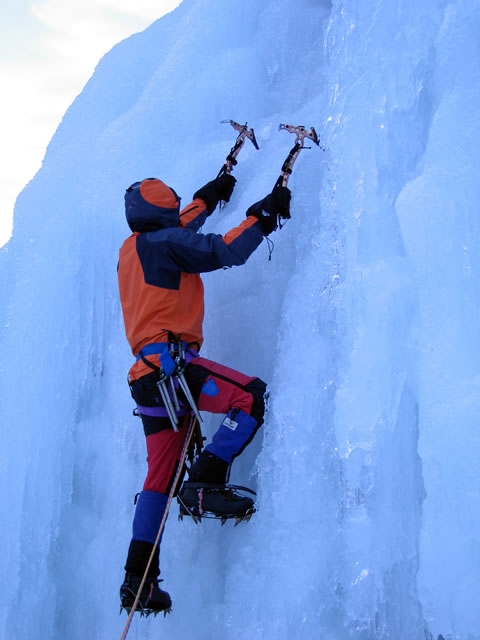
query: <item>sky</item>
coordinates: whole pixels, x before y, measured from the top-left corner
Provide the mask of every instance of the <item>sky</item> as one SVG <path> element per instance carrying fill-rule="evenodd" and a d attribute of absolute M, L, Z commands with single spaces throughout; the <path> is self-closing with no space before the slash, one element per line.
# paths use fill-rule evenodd
<path fill-rule="evenodd" d="M 2 143 L 2 153 L 0 159 L 0 246 L 4 245 L 11 235 L 14 205 L 16 197 L 39 169 L 47 146 L 65 112 L 92 74 L 98 61 L 115 44 L 135 32 L 142 30 L 154 21 L 180 4 L 179 0 L 67 0 L 3 0 L 0 4 L 0 76 L 2 84 L 2 99 L 0 103 L 0 131 Z"/>

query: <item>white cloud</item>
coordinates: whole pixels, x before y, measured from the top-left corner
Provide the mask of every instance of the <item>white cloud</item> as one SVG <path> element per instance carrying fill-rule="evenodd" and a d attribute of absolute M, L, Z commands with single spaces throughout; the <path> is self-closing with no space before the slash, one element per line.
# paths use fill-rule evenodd
<path fill-rule="evenodd" d="M 116 43 L 135 32 L 142 30 L 154 21 L 180 4 L 179 0 L 40 0 L 30 4 L 29 15 L 33 22 L 30 31 L 18 32 L 19 37 L 29 37 L 25 47 L 15 47 L 16 55 L 22 54 L 21 60 L 11 56 L 0 58 L 0 71 L 3 87 L 8 87 L 0 102 L 0 132 L 3 150 L 0 161 L 0 247 L 10 237 L 13 206 L 17 195 L 39 168 L 47 145 L 63 115 L 92 73 L 99 59 Z M 6 32 L 10 40 L 15 37 L 15 28 L 20 24 L 18 11 L 20 7 Z M 25 59 L 25 50 L 29 51 L 29 59 Z"/>

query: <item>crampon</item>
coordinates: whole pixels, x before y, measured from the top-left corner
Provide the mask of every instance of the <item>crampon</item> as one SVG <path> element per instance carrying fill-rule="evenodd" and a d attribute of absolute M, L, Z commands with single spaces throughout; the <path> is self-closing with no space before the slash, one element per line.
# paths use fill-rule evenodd
<path fill-rule="evenodd" d="M 220 520 L 223 526 L 230 519 L 235 519 L 235 526 L 241 522 L 247 522 L 256 511 L 253 499 L 245 495 L 246 493 L 256 496 L 255 492 L 249 488 L 237 485 L 185 482 L 177 497 L 179 505 L 179 520 L 183 520 L 184 516 L 190 516 L 197 525 L 203 518 Z"/>

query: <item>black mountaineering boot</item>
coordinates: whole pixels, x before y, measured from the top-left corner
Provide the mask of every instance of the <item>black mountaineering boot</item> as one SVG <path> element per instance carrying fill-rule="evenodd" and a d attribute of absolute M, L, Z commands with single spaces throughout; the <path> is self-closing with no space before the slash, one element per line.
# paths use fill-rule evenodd
<path fill-rule="evenodd" d="M 156 614 L 160 612 L 168 613 L 171 610 L 172 602 L 169 594 L 158 587 L 158 580 L 147 577 L 143 586 L 136 608 L 142 615 Z M 126 572 L 125 580 L 120 589 L 120 594 L 121 606 L 126 609 L 129 613 L 134 604 L 143 576 L 136 576 Z"/>
<path fill-rule="evenodd" d="M 137 594 L 153 547 L 153 543 L 137 540 L 131 540 L 125 567 L 126 574 L 124 582 L 120 588 L 120 594 L 121 606 L 129 612 L 133 606 Z M 142 615 L 156 614 L 160 612 L 168 613 L 173 605 L 169 594 L 158 587 L 159 563 L 159 550 L 157 546 L 136 607 Z"/>
<path fill-rule="evenodd" d="M 178 500 L 180 504 L 184 509 L 184 515 L 188 514 L 195 517 L 201 517 L 210 514 L 223 519 L 232 518 L 244 519 L 250 517 L 254 510 L 254 502 L 251 498 L 240 495 L 230 488 L 206 483 L 193 483 L 185 482 L 178 496 Z"/>
<path fill-rule="evenodd" d="M 193 464 L 189 472 L 189 482 L 200 482 L 218 484 L 225 484 L 228 471 L 230 465 L 222 459 L 206 450 L 204 450 Z"/>
<path fill-rule="evenodd" d="M 189 481 L 185 482 L 178 496 L 180 504 L 193 516 L 200 517 L 207 512 L 222 518 L 243 518 L 253 512 L 254 502 L 251 498 L 239 495 L 225 484 L 229 467 L 228 463 L 208 451 L 204 450 L 192 466 L 189 475 Z"/>

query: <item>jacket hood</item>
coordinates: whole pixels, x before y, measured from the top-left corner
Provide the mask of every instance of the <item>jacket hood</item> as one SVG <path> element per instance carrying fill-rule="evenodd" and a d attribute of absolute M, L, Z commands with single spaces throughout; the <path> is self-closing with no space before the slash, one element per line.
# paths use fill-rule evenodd
<path fill-rule="evenodd" d="M 128 225 L 133 232 L 143 232 L 178 226 L 179 220 L 180 199 L 174 190 L 157 178 L 148 178 L 140 182 L 136 182 L 127 189 L 125 195 L 125 212 Z"/>

